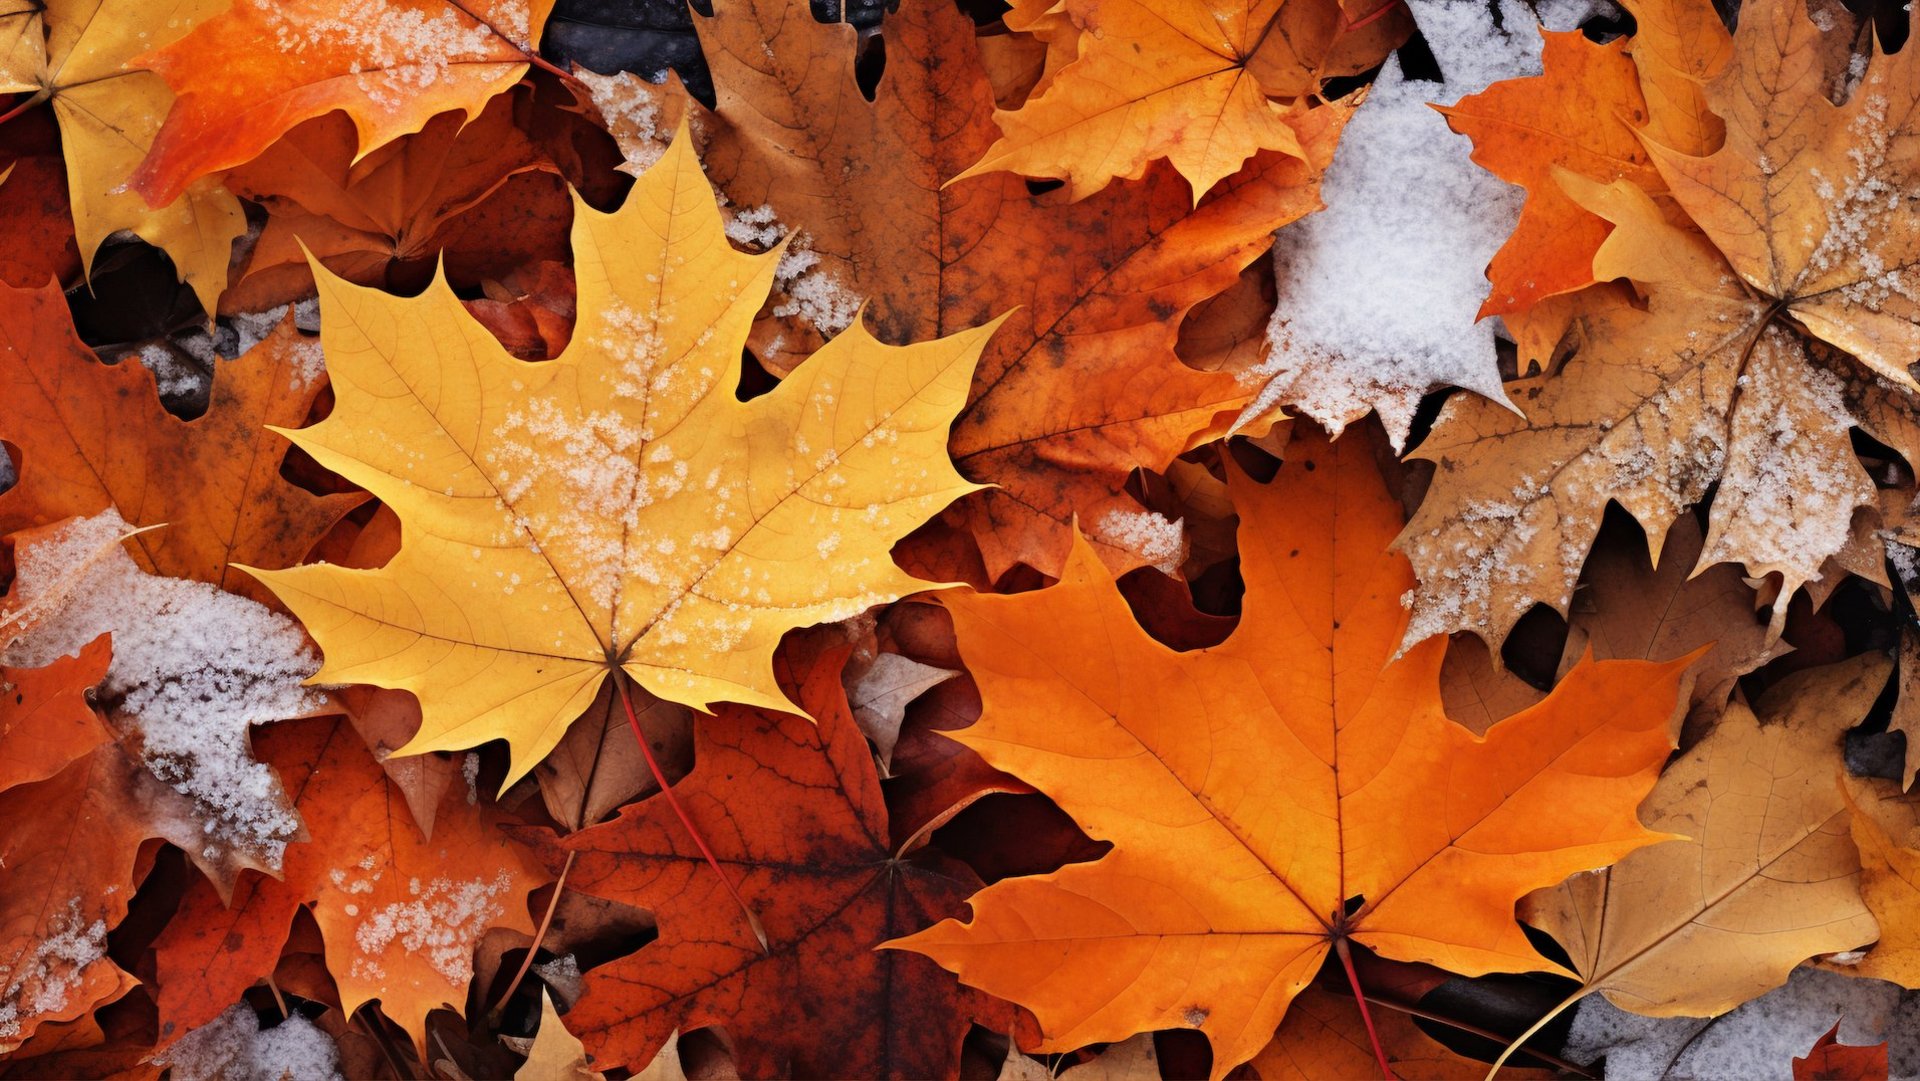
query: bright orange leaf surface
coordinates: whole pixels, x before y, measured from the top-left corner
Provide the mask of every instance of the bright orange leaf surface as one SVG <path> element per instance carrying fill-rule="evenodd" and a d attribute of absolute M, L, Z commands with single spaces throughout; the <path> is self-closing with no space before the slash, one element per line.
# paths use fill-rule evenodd
<path fill-rule="evenodd" d="M 362 153 L 422 128 L 434 114 L 456 110 L 475 117 L 487 100 L 520 79 L 554 0 L 475 0 L 456 4 L 437 0 L 301 0 L 236 0 L 227 11 L 202 23 L 180 41 L 134 61 L 159 73 L 172 86 L 177 100 L 131 184 L 157 206 L 170 203 L 196 178 L 247 162 L 298 123 L 340 108 L 353 117 Z"/>
<path fill-rule="evenodd" d="M 1241 626 L 1220 646 L 1179 654 L 1143 635 L 1087 544 L 1078 544 L 1059 586 L 1015 596 L 950 598 L 962 654 L 983 691 L 982 720 L 953 737 L 1045 792 L 1113 853 L 1045 876 L 1004 880 L 974 896 L 971 922 L 950 921 L 894 944 L 926 953 L 976 986 L 1033 1010 L 1045 1036 L 1041 1049 L 1065 1049 L 1171 1026 L 1201 1030 L 1213 1045 L 1215 1079 L 1256 1054 L 1334 945 L 1350 939 L 1387 956 L 1470 974 L 1546 967 L 1512 918 L 1513 904 L 1527 892 L 1660 839 L 1633 816 L 1672 745 L 1671 724 L 1686 663 L 1590 662 L 1576 666 L 1545 701 L 1475 737 L 1443 715 L 1437 691 L 1444 640 L 1428 640 L 1394 659 L 1408 615 L 1400 599 L 1413 580 L 1405 560 L 1384 552 L 1401 519 L 1363 447 L 1298 437 L 1275 484 L 1231 477 L 1247 591 Z"/>
<path fill-rule="evenodd" d="M 283 723 L 259 734 L 258 754 L 275 766 L 314 840 L 288 847 L 283 880 L 251 876 L 241 882 L 229 907 L 204 883 L 189 892 L 182 911 L 157 943 L 163 1038 L 170 1040 L 217 1015 L 274 967 L 297 907 L 309 905 L 326 944 L 326 957 L 347 1016 L 372 998 L 404 1029 L 424 1041 L 426 1013 L 443 1005 L 464 1011 L 476 944 L 490 926 L 532 931 L 525 897 L 544 880 L 528 853 L 501 833 L 496 809 L 470 802 L 463 786 L 449 789 L 440 803 L 431 841 L 416 827 L 400 789 L 382 772 L 352 727 L 341 719 Z"/>
<path fill-rule="evenodd" d="M 17 289 L 0 285 L 0 317 L 10 332 L 0 338 L 0 392 L 7 404 L 0 416 L 0 437 L 21 450 L 18 485 L 0 493 L 0 533 L 113 507 L 133 526 L 163 526 L 133 538 L 131 550 L 144 569 L 265 595 L 248 578 L 228 569 L 230 563 L 283 566 L 298 562 L 359 496 L 317 496 L 283 479 L 284 444 L 264 425 L 301 423 L 322 387 L 318 344 L 304 338 L 287 320 L 244 357 L 221 363 L 207 415 L 185 422 L 162 409 L 152 375 L 135 360 L 106 366 L 78 339 L 58 288 Z"/>

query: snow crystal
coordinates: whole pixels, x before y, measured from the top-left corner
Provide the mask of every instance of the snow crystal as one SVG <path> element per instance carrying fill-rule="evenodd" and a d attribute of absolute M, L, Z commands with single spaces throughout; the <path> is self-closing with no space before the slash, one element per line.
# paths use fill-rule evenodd
<path fill-rule="evenodd" d="M 262 1030 L 252 1008 L 239 1003 L 210 1022 L 191 1031 L 166 1050 L 152 1057 L 154 1064 L 170 1068 L 173 1081 L 339 1081 L 338 1053 L 332 1039 L 301 1015 L 289 1016 L 273 1027 Z"/>
<path fill-rule="evenodd" d="M 154 377 L 158 394 L 163 399 L 177 399 L 204 396 L 211 384 L 211 368 L 195 364 L 173 342 L 148 343 L 138 350 L 137 359 Z"/>
<path fill-rule="evenodd" d="M 1723 1078 L 1790 1081 L 1792 1059 L 1805 1053 L 1838 1019 L 1840 1043 L 1871 1044 L 1890 1038 L 1891 1076 L 1912 1078 L 1920 1071 L 1920 1000 L 1906 1001 L 1897 986 L 1883 981 L 1846 976 L 1814 969 L 1799 969 L 1787 984 L 1716 1019 L 1643 1017 L 1619 1009 L 1597 994 L 1581 1002 L 1564 1052 L 1569 1059 L 1586 1065 L 1606 1056 L 1606 1078 L 1628 1081 L 1716 1081 Z"/>
<path fill-rule="evenodd" d="M 478 780 L 480 774 L 481 758 L 476 752 L 468 751 L 463 758 L 461 772 L 467 788 L 466 800 L 469 806 L 477 805 L 479 798 Z"/>
<path fill-rule="evenodd" d="M 638 176 L 664 156 L 672 132 L 663 124 L 658 101 L 648 89 L 665 81 L 666 69 L 646 79 L 627 71 L 605 76 L 582 68 L 575 74 L 585 86 L 625 159 L 620 170 Z"/>
<path fill-rule="evenodd" d="M 1169 574 L 1177 574 L 1188 553 L 1188 543 L 1183 520 L 1170 520 L 1156 511 L 1113 509 L 1091 523 L 1087 532 L 1092 539 L 1137 555 L 1146 564 Z"/>
<path fill-rule="evenodd" d="M 1504 29 L 1496 29 L 1483 0 L 1410 0 L 1411 10 L 1446 79 L 1444 86 L 1405 79 L 1396 57 L 1389 60 L 1343 135 L 1320 191 L 1327 208 L 1279 231 L 1274 252 L 1279 301 L 1268 331 L 1269 355 L 1247 378 L 1264 384 L 1239 420 L 1243 424 L 1288 403 L 1335 432 L 1370 408 L 1377 410 L 1398 447 L 1405 439 L 1420 397 L 1433 386 L 1456 385 L 1504 403 L 1490 322 L 1474 323 L 1487 289 L 1484 268 L 1517 222 L 1524 194 L 1471 163 L 1469 139 L 1453 133 L 1428 101 L 1453 102 L 1500 79 L 1539 74 L 1541 41 L 1535 18 L 1520 0 L 1500 0 Z M 1575 21 L 1584 11 L 1546 12 L 1555 24 Z"/>
<path fill-rule="evenodd" d="M 89 922 L 83 917 L 77 898 L 69 900 L 66 911 L 50 920 L 48 934 L 36 943 L 31 953 L 14 962 L 0 962 L 0 981 L 4 981 L 4 990 L 0 994 L 0 1040 L 13 1041 L 20 1036 L 25 1021 L 58 1013 L 69 1005 L 69 999 L 85 980 L 85 970 L 106 955 L 107 924 L 98 919 Z"/>
<path fill-rule="evenodd" d="M 835 276 L 821 266 L 821 256 L 811 248 L 811 237 L 803 230 L 795 230 L 776 267 L 774 289 L 785 297 L 771 312 L 776 317 L 798 316 L 827 338 L 849 327 L 857 316 L 862 298 L 848 290 Z M 726 232 L 729 238 L 744 246 L 767 250 L 779 242 L 783 233 L 772 206 L 763 204 L 748 208 L 727 207 Z"/>
<path fill-rule="evenodd" d="M 388 0 L 344 0 L 323 13 L 293 12 L 277 0 L 251 0 L 280 52 L 298 56 L 315 47 L 334 52 L 350 52 L 358 56 L 347 73 L 360 76 L 357 87 L 376 105 L 391 108 L 402 102 L 394 87 L 421 92 L 453 77 L 456 63 L 504 56 L 500 36 L 522 53 L 532 53 L 530 11 L 525 0 L 506 0 L 481 9 L 492 25 L 482 24 L 453 4 L 433 12 L 395 4 Z"/>
<path fill-rule="evenodd" d="M 1744 561 L 1754 575 L 1780 570 L 1786 584 L 1776 604 L 1775 623 L 1784 620 L 1786 603 L 1801 582 L 1818 577 L 1826 560 L 1848 544 L 1854 508 L 1872 502 L 1874 488 L 1849 451 L 1849 432 L 1853 424 L 1839 377 L 1807 364 L 1799 346 L 1785 330 L 1768 325 L 1738 383 L 1741 390 L 1725 479 L 1715 498 L 1709 539 L 1700 563 Z"/>
<path fill-rule="evenodd" d="M 143 762 L 153 774 L 193 801 L 208 816 L 202 825 L 210 859 L 231 845 L 275 866 L 301 824 L 285 803 L 273 770 L 251 758 L 248 734 L 250 726 L 313 713 L 325 703 L 325 696 L 300 684 L 318 670 L 318 660 L 298 624 L 258 603 L 204 583 L 145 575 L 116 540 L 130 530 L 116 512 L 75 520 L 47 540 L 19 552 L 16 590 L 23 605 L 44 606 L 44 616 L 30 633 L 0 652 L 0 659 L 12 666 L 39 667 L 74 652 L 103 633 L 113 634 L 112 662 L 102 689 L 120 700 L 113 717 L 138 732 Z"/>
<path fill-rule="evenodd" d="M 579 998 L 584 989 L 584 978 L 575 955 L 569 952 L 551 961 L 535 964 L 533 970 L 551 992 L 557 1004 L 570 1008 L 572 1003 Z"/>
<path fill-rule="evenodd" d="M 442 876 L 424 884 L 416 878 L 409 882 L 410 899 L 381 905 L 360 921 L 354 936 L 359 952 L 351 968 L 356 979 L 381 979 L 385 973 L 379 961 L 396 942 L 408 953 L 421 957 L 450 984 L 463 987 L 472 977 L 472 948 L 486 927 L 505 910 L 499 899 L 510 890 L 512 878 L 503 870 L 490 882 L 481 878 L 456 883 Z"/>

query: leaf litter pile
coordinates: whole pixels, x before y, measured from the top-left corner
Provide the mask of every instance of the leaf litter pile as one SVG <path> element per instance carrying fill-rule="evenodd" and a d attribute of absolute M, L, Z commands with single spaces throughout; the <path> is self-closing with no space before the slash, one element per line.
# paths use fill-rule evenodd
<path fill-rule="evenodd" d="M 1920 645 L 1920 63 L 1902 7 L 1874 0 L 1248 0 L 898 0 L 897 4 L 639 0 L 0 0 L 0 1079 L 1160 1078 L 1888 1078 L 1920 1071 Z"/>

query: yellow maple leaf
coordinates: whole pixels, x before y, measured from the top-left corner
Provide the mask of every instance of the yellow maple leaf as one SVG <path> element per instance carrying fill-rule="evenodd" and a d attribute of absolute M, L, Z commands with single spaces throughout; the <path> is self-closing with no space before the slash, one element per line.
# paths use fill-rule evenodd
<path fill-rule="evenodd" d="M 327 657 L 317 680 L 404 688 L 420 697 L 424 722 L 403 753 L 460 748 L 503 737 L 512 748 L 511 784 L 555 746 L 609 674 L 623 670 L 656 697 L 702 708 L 719 701 L 793 710 L 774 680 L 771 654 L 787 630 L 836 620 L 929 586 L 893 564 L 890 546 L 957 497 L 977 488 L 954 471 L 944 446 L 992 324 L 905 348 L 880 344 L 856 321 L 767 395 L 737 400 L 743 343 L 772 282 L 780 250 L 751 256 L 729 246 L 709 184 L 683 133 L 616 212 L 604 215 L 576 200 L 573 235 L 581 316 L 568 349 L 553 362 L 515 360 L 469 315 L 442 278 L 416 299 L 353 286 L 315 267 L 324 315 L 323 345 L 338 403 L 328 420 L 288 435 L 319 461 L 387 502 L 403 520 L 403 546 L 387 567 L 364 571 L 321 565 L 257 574 L 307 625 Z"/>
<path fill-rule="evenodd" d="M 73 216 L 83 267 L 90 268 L 96 251 L 111 233 L 124 229 L 165 250 L 209 313 L 225 286 L 232 241 L 247 230 L 240 202 L 215 179 L 197 181 L 169 205 L 154 208 L 124 184 L 150 147 L 174 98 L 166 83 L 152 72 L 125 69 L 126 62 L 226 6 L 218 0 L 189 0 L 152 4 L 134 0 L 0 0 L 0 94 L 27 93 L 49 102 L 59 122 Z"/>
<path fill-rule="evenodd" d="M 1264 148 L 1309 161 L 1300 130 L 1310 98 L 1318 96 L 1322 80 L 1374 67 L 1405 38 L 1408 24 L 1398 16 L 1351 23 L 1333 0 L 1258 0 L 1234 11 L 1200 0 L 1061 0 L 1042 12 L 1026 3 L 1013 20 L 1047 40 L 1052 59 L 1073 61 L 1052 73 L 1019 109 L 995 111 L 1003 137 L 957 179 L 1003 170 L 1062 179 L 1076 201 L 1101 189 L 1115 178 L 1139 179 L 1151 161 L 1165 157 L 1190 183 L 1194 202 Z"/>

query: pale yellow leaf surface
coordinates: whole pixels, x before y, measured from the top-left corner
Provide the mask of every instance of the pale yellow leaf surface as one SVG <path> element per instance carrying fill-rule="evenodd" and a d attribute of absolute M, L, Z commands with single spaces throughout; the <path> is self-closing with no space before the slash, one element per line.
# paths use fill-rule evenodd
<path fill-rule="evenodd" d="M 771 654 L 787 630 L 837 620 L 928 587 L 892 563 L 892 544 L 971 489 L 945 455 L 948 433 L 992 324 L 910 347 L 883 346 L 856 322 L 769 393 L 744 403 L 735 396 L 746 333 L 770 286 L 779 251 L 747 256 L 727 244 L 712 193 L 683 133 L 611 215 L 576 202 L 573 238 L 581 317 L 567 350 L 556 360 L 529 364 L 509 356 L 439 279 L 417 299 L 352 286 L 317 269 L 323 315 L 322 341 L 338 405 L 326 421 L 288 435 L 320 462 L 393 506 L 402 521 L 402 549 L 386 567 L 365 571 L 320 565 L 258 575 L 300 618 L 326 653 L 320 681 L 368 683 L 411 691 L 422 701 L 423 725 L 404 753 L 462 748 L 503 737 L 513 750 L 509 784 L 551 751 L 612 671 L 623 670 L 655 697 L 703 709 L 719 700 L 791 710 L 773 676 Z"/>

